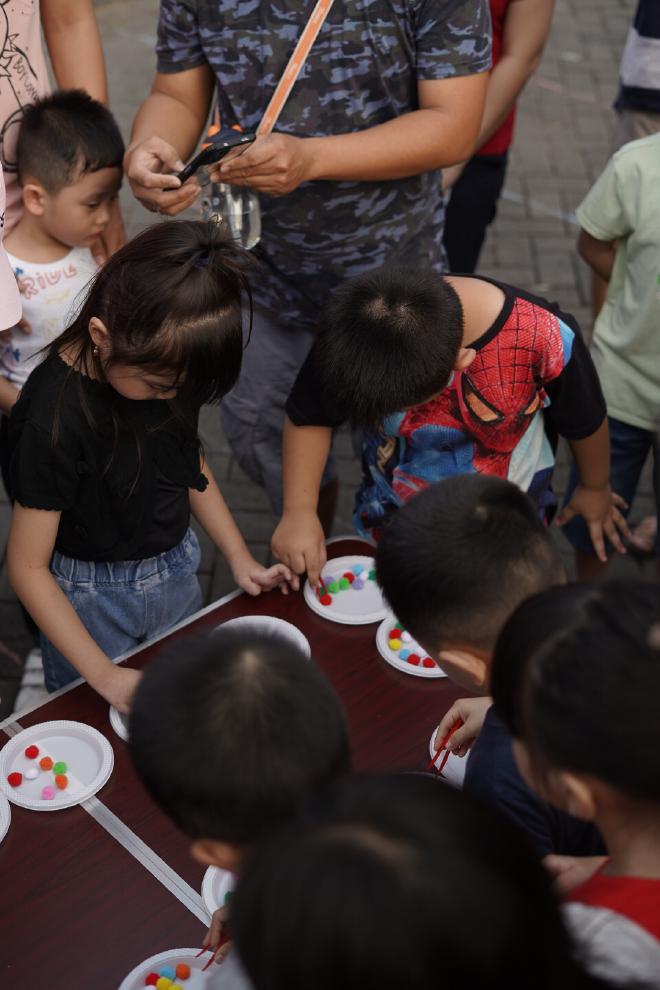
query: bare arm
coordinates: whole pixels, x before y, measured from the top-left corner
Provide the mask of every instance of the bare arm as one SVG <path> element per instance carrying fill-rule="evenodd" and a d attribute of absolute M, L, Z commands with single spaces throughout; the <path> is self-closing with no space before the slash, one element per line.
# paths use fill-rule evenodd
<path fill-rule="evenodd" d="M 323 471 L 331 448 L 332 432 L 330 428 L 313 426 L 297 427 L 286 417 L 283 438 L 283 515 L 272 537 L 271 545 L 274 555 L 299 575 L 306 571 L 310 582 L 314 587 L 327 558 L 323 531 L 317 513 L 318 500 Z"/>
<path fill-rule="evenodd" d="M 0 409 L 3 413 L 8 414 L 19 397 L 20 391 L 7 379 L 0 375 Z"/>
<path fill-rule="evenodd" d="M 41 0 L 41 18 L 46 44 L 58 86 L 63 89 L 82 88 L 100 102 L 107 104 L 108 98 L 105 61 L 92 0 Z"/>
<path fill-rule="evenodd" d="M 577 248 L 580 255 L 598 276 L 605 281 L 609 283 L 616 255 L 617 240 L 607 241 L 598 240 L 582 228 L 578 237 Z"/>
<path fill-rule="evenodd" d="M 7 554 L 9 578 L 13 588 L 42 632 L 90 684 L 96 690 L 122 711 L 128 711 L 131 697 L 140 675 L 137 671 L 116 666 L 90 636 L 66 596 L 53 577 L 49 568 L 60 520 L 60 512 L 26 508 L 17 503 L 14 508 L 8 542 Z"/>

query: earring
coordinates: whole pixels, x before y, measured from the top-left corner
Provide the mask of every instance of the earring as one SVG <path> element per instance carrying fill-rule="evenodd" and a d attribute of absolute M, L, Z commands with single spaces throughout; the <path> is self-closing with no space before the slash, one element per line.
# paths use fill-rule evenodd
<path fill-rule="evenodd" d="M 94 344 L 92 351 L 94 357 L 97 358 L 99 355 L 99 349 L 98 345 Z"/>

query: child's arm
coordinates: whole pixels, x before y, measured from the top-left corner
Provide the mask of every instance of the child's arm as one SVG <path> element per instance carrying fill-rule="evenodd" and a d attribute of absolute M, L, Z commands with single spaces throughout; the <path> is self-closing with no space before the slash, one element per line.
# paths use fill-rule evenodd
<path fill-rule="evenodd" d="M 626 553 L 618 531 L 627 537 L 631 536 L 628 526 L 616 505 L 623 505 L 623 500 L 611 492 L 609 481 L 610 467 L 610 450 L 608 425 L 606 418 L 594 433 L 582 440 L 569 439 L 568 443 L 574 456 L 580 481 L 571 498 L 557 518 L 557 525 L 562 526 L 576 515 L 582 515 L 587 525 L 596 554 L 603 563 L 607 561 L 604 538 L 605 534 L 619 553 Z"/>
<path fill-rule="evenodd" d="M 327 558 L 323 529 L 317 514 L 317 508 L 323 471 L 329 455 L 332 441 L 332 431 L 329 427 L 315 426 L 296 427 L 287 416 L 285 423 L 283 442 L 283 515 L 272 537 L 271 546 L 274 555 L 286 564 L 297 574 L 307 573 L 311 586 L 315 586 Z"/>
<path fill-rule="evenodd" d="M 115 665 L 88 633 L 68 599 L 55 580 L 49 568 L 60 520 L 61 512 L 27 508 L 16 502 L 12 517 L 7 553 L 9 579 L 15 591 L 43 633 L 99 694 L 123 713 L 129 710 L 132 696 L 141 675 L 139 671 Z"/>
<path fill-rule="evenodd" d="M 0 411 L 8 415 L 13 407 L 19 396 L 20 390 L 7 379 L 0 375 Z"/>
<path fill-rule="evenodd" d="M 493 704 L 492 698 L 487 697 L 460 699 L 447 711 L 437 729 L 433 744 L 436 749 L 458 721 L 464 723 L 452 735 L 447 744 L 447 750 L 457 756 L 462 757 L 467 754 L 481 731 L 487 713 Z"/>
<path fill-rule="evenodd" d="M 583 259 L 602 280 L 609 282 L 613 268 L 617 247 L 617 240 L 606 241 L 597 239 L 585 230 L 581 228 L 577 243 L 578 252 Z"/>
<path fill-rule="evenodd" d="M 189 492 L 191 509 L 197 519 L 209 536 L 228 561 L 237 584 L 251 595 L 258 595 L 263 590 L 268 590 L 280 586 L 284 593 L 288 592 L 287 581 L 297 590 L 299 583 L 297 578 L 283 563 L 266 568 L 255 560 L 249 551 L 207 463 L 202 460 L 201 469 L 209 481 L 207 488 L 203 492 L 193 489 Z"/>

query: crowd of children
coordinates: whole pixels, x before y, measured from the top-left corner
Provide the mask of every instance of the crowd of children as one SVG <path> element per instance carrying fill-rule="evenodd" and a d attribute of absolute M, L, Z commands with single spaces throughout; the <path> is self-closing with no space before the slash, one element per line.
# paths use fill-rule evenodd
<path fill-rule="evenodd" d="M 130 719 L 130 753 L 146 788 L 190 839 L 193 857 L 239 875 L 232 911 L 216 914 L 206 942 L 237 987 L 278 990 L 378 987 L 430 990 L 444 980 L 480 988 L 660 986 L 660 777 L 657 702 L 660 690 L 660 588 L 656 582 L 570 584 L 549 526 L 555 518 L 576 548 L 579 577 L 600 578 L 612 551 L 626 552 L 628 508 L 660 423 L 656 177 L 660 137 L 634 141 L 616 154 L 578 211 L 581 253 L 609 286 L 590 352 L 574 319 L 545 299 L 481 276 L 387 266 L 347 280 L 334 291 L 287 403 L 282 517 L 272 539 L 276 562 L 267 568 L 253 558 L 214 480 L 197 432 L 201 406 L 221 399 L 238 380 L 250 317 L 255 262 L 212 221 L 162 221 L 139 234 L 98 267 L 92 250 L 109 221 L 122 179 L 123 140 L 110 111 L 80 90 L 42 98 L 24 114 L 15 157 L 24 209 L 0 251 L 0 386 L 2 475 L 14 507 L 7 554 L 11 584 L 38 628 L 47 687 L 51 692 L 81 676 Z M 462 794 L 426 775 L 351 777 L 348 729 L 340 702 L 314 663 L 278 636 L 240 631 L 178 642 L 140 673 L 111 662 L 128 649 L 162 633 L 200 608 L 199 549 L 191 513 L 227 559 L 237 585 L 250 594 L 297 591 L 304 571 L 315 585 L 327 556 L 317 507 L 334 429 L 346 422 L 361 433 L 363 477 L 355 502 L 355 528 L 375 543 L 377 579 L 396 616 L 454 682 L 471 694 L 440 715 L 437 742 L 460 723 L 447 746 L 467 763 Z M 560 514 L 551 481 L 558 438 L 567 440 L 574 459 L 573 476 Z M 168 732 L 159 731 L 162 710 L 169 711 Z"/>

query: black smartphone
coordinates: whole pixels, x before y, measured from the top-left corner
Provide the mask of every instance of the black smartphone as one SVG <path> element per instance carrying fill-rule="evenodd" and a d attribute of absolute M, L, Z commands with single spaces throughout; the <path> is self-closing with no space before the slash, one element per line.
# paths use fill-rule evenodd
<path fill-rule="evenodd" d="M 212 137 L 211 142 L 192 159 L 177 176 L 182 184 L 196 172 L 201 167 L 213 164 L 221 160 L 231 149 L 252 143 L 256 139 L 256 134 L 239 132 L 229 128 L 223 128 Z"/>

